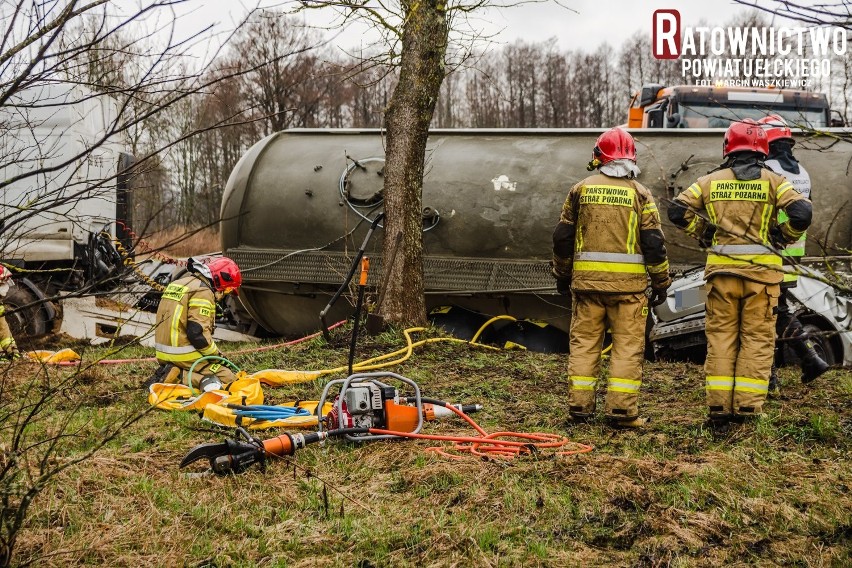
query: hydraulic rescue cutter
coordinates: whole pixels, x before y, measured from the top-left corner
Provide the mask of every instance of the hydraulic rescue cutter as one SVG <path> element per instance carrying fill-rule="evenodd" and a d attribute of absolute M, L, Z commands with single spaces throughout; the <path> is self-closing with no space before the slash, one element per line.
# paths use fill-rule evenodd
<path fill-rule="evenodd" d="M 265 468 L 267 456 L 291 456 L 296 450 L 329 438 L 341 437 L 354 442 L 385 439 L 399 439 L 419 434 L 424 422 L 457 414 L 463 416 L 482 409 L 481 404 L 454 405 L 441 401 L 422 397 L 418 386 L 414 381 L 390 372 L 352 374 L 346 379 L 333 380 L 326 385 L 316 408 L 319 413 L 329 396 L 330 389 L 339 385 L 339 392 L 334 398 L 331 411 L 319 423 L 318 431 L 310 433 L 286 433 L 276 437 L 264 440 L 253 437 L 243 428 L 237 428 L 237 438 L 218 443 L 202 444 L 191 450 L 180 463 L 181 469 L 199 460 L 207 460 L 213 473 L 220 475 L 241 473 L 256 463 Z M 413 396 L 402 397 L 396 387 L 386 383 L 381 379 L 393 379 L 409 386 L 413 392 Z"/>

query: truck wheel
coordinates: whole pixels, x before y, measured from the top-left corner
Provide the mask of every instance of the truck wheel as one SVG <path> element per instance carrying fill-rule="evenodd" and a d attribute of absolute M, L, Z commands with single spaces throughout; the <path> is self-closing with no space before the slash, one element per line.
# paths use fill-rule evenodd
<path fill-rule="evenodd" d="M 42 335 L 46 333 L 47 327 L 44 312 L 38 304 L 22 309 L 18 309 L 38 300 L 29 290 L 21 286 L 15 286 L 10 288 L 9 292 L 2 301 L 6 309 L 5 317 L 13 336 L 17 339 L 25 337 Z"/>

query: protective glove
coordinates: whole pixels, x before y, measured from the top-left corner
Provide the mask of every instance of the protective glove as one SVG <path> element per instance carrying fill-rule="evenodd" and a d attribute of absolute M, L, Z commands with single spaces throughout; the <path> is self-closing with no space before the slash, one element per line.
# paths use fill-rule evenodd
<path fill-rule="evenodd" d="M 557 292 L 561 295 L 569 295 L 571 291 L 571 278 L 558 278 L 556 281 L 556 286 Z"/>
<path fill-rule="evenodd" d="M 566 277 L 556 271 L 555 261 L 550 261 L 551 274 L 556 281 L 557 292 L 561 295 L 569 295 L 571 291 L 571 272 Z"/>
<path fill-rule="evenodd" d="M 663 288 L 653 288 L 651 295 L 649 299 L 649 305 L 652 307 L 656 307 L 662 304 L 666 301 L 667 295 L 667 291 L 668 287 Z"/>
<path fill-rule="evenodd" d="M 776 225 L 769 230 L 769 237 L 770 241 L 775 248 L 782 249 L 786 247 L 789 242 L 785 235 L 780 227 Z"/>
<path fill-rule="evenodd" d="M 698 242 L 700 247 L 707 249 L 711 247 L 715 236 L 716 230 L 716 226 L 708 223 L 698 236 Z"/>
<path fill-rule="evenodd" d="M 16 360 L 21 358 L 21 354 L 17 347 L 13 344 L 3 350 L 2 355 L 4 357 L 9 361 Z"/>

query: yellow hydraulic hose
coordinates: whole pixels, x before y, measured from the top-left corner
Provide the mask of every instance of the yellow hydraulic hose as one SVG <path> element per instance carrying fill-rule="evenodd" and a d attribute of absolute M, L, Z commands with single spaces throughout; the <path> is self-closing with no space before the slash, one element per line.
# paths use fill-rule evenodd
<path fill-rule="evenodd" d="M 411 336 L 412 333 L 424 331 L 428 328 L 420 327 L 409 328 L 403 331 L 407 345 L 403 348 L 353 364 L 353 371 L 361 372 L 375 370 L 395 365 L 404 362 L 410 358 L 415 348 L 430 343 L 445 342 L 464 343 L 491 350 L 500 351 L 499 348 L 482 344 L 475 342 L 486 328 L 493 323 L 502 319 L 516 320 L 510 316 L 496 316 L 483 324 L 470 341 L 451 337 L 429 338 L 414 342 Z M 269 370 L 264 372 L 254 373 L 256 377 L 266 384 L 274 385 L 289 384 L 312 381 L 322 376 L 342 372 L 348 372 L 348 364 L 335 368 L 312 371 L 288 370 Z"/>
<path fill-rule="evenodd" d="M 517 319 L 511 316 L 505 315 L 500 315 L 491 318 L 482 325 L 470 341 L 470 343 L 476 343 L 480 336 L 488 326 L 495 322 L 500 320 L 504 320 L 517 321 Z"/>

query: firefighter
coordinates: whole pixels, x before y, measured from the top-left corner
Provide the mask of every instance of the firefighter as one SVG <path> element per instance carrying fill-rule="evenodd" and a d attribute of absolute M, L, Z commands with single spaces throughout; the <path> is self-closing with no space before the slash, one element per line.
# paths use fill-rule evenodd
<path fill-rule="evenodd" d="M 705 366 L 706 399 L 712 427 L 724 429 L 732 419 L 760 416 L 767 395 L 770 372 L 774 356 L 776 310 L 780 293 L 782 259 L 773 245 L 796 242 L 810 225 L 812 213 L 810 201 L 795 190 L 790 182 L 765 167 L 764 161 L 768 153 L 767 133 L 754 119 L 732 122 L 723 138 L 724 163 L 716 170 L 698 180 L 674 199 L 667 213 L 670 220 L 709 249 L 705 268 L 706 290 L 706 333 L 708 350 Z M 778 223 L 778 211 L 785 211 L 788 220 Z"/>
<path fill-rule="evenodd" d="M 189 274 L 169 284 L 163 294 L 158 308 L 155 335 L 156 357 L 161 366 L 145 383 L 146 388 L 155 383 L 179 383 L 184 381 L 184 374 L 201 358 L 207 356 L 221 356 L 212 336 L 215 324 L 216 301 L 237 290 L 241 284 L 240 270 L 230 258 L 219 257 L 205 262 L 189 258 L 187 267 Z M 216 390 L 236 379 L 233 372 L 219 360 L 205 360 L 195 365 L 191 379 L 194 386 L 204 391 Z"/>
<path fill-rule="evenodd" d="M 0 299 L 0 355 L 9 360 L 20 358 L 20 353 L 17 346 L 8 324 L 5 319 L 5 306 Z M 5 298 L 9 291 L 10 287 L 15 285 L 10 270 L 4 266 L 0 264 L 0 298 Z"/>
<path fill-rule="evenodd" d="M 619 128 L 612 128 L 598 138 L 588 170 L 600 170 L 572 187 L 564 203 L 559 221 L 554 231 L 552 271 L 560 294 L 573 293 L 569 364 L 569 414 L 574 421 L 586 421 L 595 414 L 595 387 L 600 373 L 601 351 L 605 333 L 610 328 L 613 342 L 604 414 L 613 426 L 641 427 L 648 419 L 639 415 L 638 400 L 641 383 L 648 299 L 645 294 L 650 275 L 652 292 L 651 305 L 664 302 L 671 279 L 658 210 L 649 190 L 634 179 L 641 172 L 636 164 L 636 153 L 632 135 Z"/>
<path fill-rule="evenodd" d="M 810 383 L 828 370 L 829 366 L 817 353 L 794 312 L 790 308 L 790 289 L 797 286 L 798 274 L 793 269 L 784 272 L 779 300 L 775 335 L 790 347 L 799 359 L 802 371 L 801 379 L 802 383 Z M 799 163 L 793 155 L 792 149 L 795 143 L 790 129 L 784 119 L 777 115 L 770 115 L 757 122 L 763 125 L 767 134 L 769 153 L 766 165 L 775 172 L 783 176 L 792 184 L 794 189 L 808 199 L 811 199 L 811 182 L 807 171 Z M 781 256 L 791 259 L 797 259 L 805 256 L 806 233 L 797 240 L 780 250 Z M 778 393 L 778 379 L 775 365 L 773 365 L 770 377 L 769 393 Z M 783 211 L 778 211 L 778 223 L 784 223 L 787 218 Z"/>

